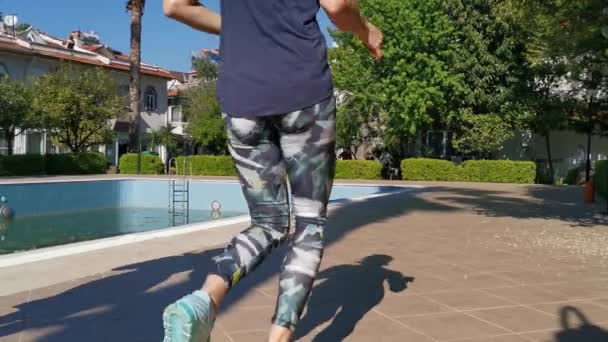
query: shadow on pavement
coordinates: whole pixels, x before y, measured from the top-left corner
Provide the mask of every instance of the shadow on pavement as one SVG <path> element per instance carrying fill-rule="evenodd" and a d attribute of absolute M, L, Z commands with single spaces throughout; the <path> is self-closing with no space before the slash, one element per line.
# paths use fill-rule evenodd
<path fill-rule="evenodd" d="M 83 279 L 79 283 L 65 284 L 33 291 L 30 299 L 13 299 L 15 311 L 0 317 L 0 337 L 21 335 L 21 341 L 53 342 L 90 341 L 159 341 L 162 335 L 161 314 L 166 305 L 199 287 L 204 277 L 213 267 L 210 258 L 222 250 L 214 249 L 208 251 L 179 255 L 123 266 L 104 278 Z M 602 223 L 602 219 L 596 217 L 571 194 L 546 187 L 530 187 L 527 194 L 516 196 L 507 191 L 435 186 L 407 193 L 397 193 L 360 202 L 348 203 L 332 212 L 325 237 L 328 248 L 353 231 L 372 223 L 416 212 L 453 212 L 474 209 L 479 215 L 558 219 L 579 226 Z M 323 271 L 320 275 L 321 281 L 315 286 L 307 314 L 303 319 L 298 335 L 302 335 L 331 320 L 331 324 L 323 329 L 316 337 L 316 341 L 337 341 L 350 334 L 355 326 L 385 295 L 383 284 L 387 280 L 392 291 L 403 291 L 413 279 L 387 268 L 392 258 L 379 251 L 377 255 L 369 256 L 356 265 L 338 265 Z M 252 288 L 267 281 L 279 272 L 285 250 L 282 246 L 265 263 L 232 290 L 221 310 L 227 311 Z M 579 330 L 567 328 L 558 336 L 558 342 L 587 341 L 570 337 L 584 329 L 589 336 L 602 334 L 606 333 L 585 322 Z"/>
<path fill-rule="evenodd" d="M 511 191 L 490 190 L 452 187 L 447 188 L 441 187 L 434 187 L 424 190 L 442 193 L 437 199 L 444 203 L 452 204 L 457 207 L 466 206 L 472 208 L 478 214 L 490 217 L 509 217 L 525 219 L 529 218 L 552 219 L 563 221 L 574 227 L 587 227 L 599 225 L 604 225 L 608 227 L 608 215 L 602 215 L 598 206 L 584 204 L 582 191 L 581 187 L 565 186 L 553 186 L 533 185 L 531 186 L 522 186 L 518 194 Z"/>
<path fill-rule="evenodd" d="M 161 313 L 166 305 L 199 287 L 204 277 L 214 267 L 210 258 L 220 253 L 221 248 L 198 253 L 191 253 L 147 261 L 118 268 L 110 275 L 100 279 L 88 280 L 83 284 L 63 291 L 70 284 L 60 284 L 60 289 L 49 288 L 33 291 L 34 297 L 30 301 L 15 305 L 16 312 L 0 317 L 0 337 L 15 335 L 22 332 L 21 341 L 54 342 L 89 341 L 158 341 L 162 335 Z M 328 246 L 340 239 L 346 233 L 373 222 L 405 214 L 411 209 L 403 204 L 411 195 L 399 193 L 366 201 L 350 203 L 335 210 L 331 216 L 325 239 Z M 279 272 L 285 252 L 284 246 L 279 248 L 252 274 L 241 281 L 231 292 L 222 307 L 222 311 L 226 311 L 252 288 L 266 281 Z M 373 204 L 385 209 L 381 210 L 370 210 L 369 205 Z M 37 334 L 36 338 L 27 336 Z"/>
<path fill-rule="evenodd" d="M 360 320 L 370 311 L 384 299 L 385 293 L 384 283 L 388 282 L 390 292 L 401 292 L 405 290 L 410 282 L 415 280 L 411 277 L 405 277 L 399 272 L 386 268 L 394 258 L 387 255 L 371 255 L 354 265 L 338 265 L 327 269 L 319 273 L 318 278 L 319 284 L 314 287 L 305 315 L 298 326 L 297 338 L 308 335 L 312 330 L 324 323 L 331 321 L 313 340 L 319 342 L 341 341 L 350 335 Z"/>
<path fill-rule="evenodd" d="M 560 309 L 561 326 L 562 330 L 557 333 L 555 337 L 555 342 L 604 342 L 608 341 L 608 331 L 598 326 L 592 324 L 584 314 L 580 310 L 575 307 L 570 306 L 566 306 Z M 578 325 L 575 325 L 571 320 L 572 315 L 578 321 Z"/>

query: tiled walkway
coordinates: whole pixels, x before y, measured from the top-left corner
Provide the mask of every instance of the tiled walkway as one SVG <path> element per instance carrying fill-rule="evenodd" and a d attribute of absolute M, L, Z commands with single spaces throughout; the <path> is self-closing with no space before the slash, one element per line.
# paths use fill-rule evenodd
<path fill-rule="evenodd" d="M 581 189 L 532 186 L 454 184 L 428 184 L 427 188 L 414 193 L 396 195 L 347 205 L 333 210 L 326 237 L 328 245 L 320 274 L 308 307 L 297 332 L 299 341 L 445 341 L 514 342 L 521 341 L 608 342 L 608 217 L 599 215 L 599 206 L 583 206 Z M 166 304 L 195 288 L 210 268 L 209 259 L 219 249 L 195 250 L 196 242 L 216 233 L 210 231 L 108 250 L 44 266 L 75 272 L 93 267 L 95 260 L 125 260 L 125 266 L 102 274 L 38 289 L 33 284 L 24 284 L 25 291 L 0 298 L 0 341 L 62 341 L 161 341 L 160 313 Z M 265 341 L 277 289 L 277 272 L 284 252 L 280 249 L 276 255 L 233 291 L 219 317 L 212 342 Z M 30 269 L 22 267 L 23 279 L 31 278 Z M 12 270 L 16 282 L 20 281 L 19 271 Z M 53 278 L 51 271 L 40 276 Z"/>

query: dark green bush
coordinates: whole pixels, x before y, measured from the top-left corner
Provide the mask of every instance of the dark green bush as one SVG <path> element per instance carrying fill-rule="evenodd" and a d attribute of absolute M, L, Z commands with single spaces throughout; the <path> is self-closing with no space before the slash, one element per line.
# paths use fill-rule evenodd
<path fill-rule="evenodd" d="M 50 155 L 46 155 L 46 175 L 71 175 L 94 174 L 102 174 L 106 172 L 107 166 L 107 162 L 103 154 L 92 152 L 86 152 L 82 153 L 74 153 Z"/>
<path fill-rule="evenodd" d="M 198 176 L 237 176 L 237 172 L 231 156 L 213 156 L 199 155 L 188 157 L 178 157 L 176 162 L 178 172 L 183 175 L 184 162 L 184 158 L 188 158 L 192 165 L 192 174 Z M 347 160 L 349 161 L 337 161 L 336 172 L 336 178 L 341 179 L 381 179 L 381 173 L 382 167 L 379 162 L 371 161 Z M 189 173 L 189 163 L 186 163 L 186 172 Z M 177 172 L 173 167 L 173 173 Z"/>
<path fill-rule="evenodd" d="M 382 179 L 382 167 L 381 163 L 376 161 L 360 160 L 338 160 L 336 166 L 336 179 L 370 179 L 368 180 Z"/>
<path fill-rule="evenodd" d="M 152 155 L 141 155 L 141 174 L 164 174 L 164 165 L 161 160 L 160 157 Z M 122 155 L 119 161 L 119 172 L 122 174 L 137 174 L 137 154 L 131 153 Z"/>
<path fill-rule="evenodd" d="M 69 175 L 92 174 L 102 174 L 106 172 L 107 163 L 102 153 L 84 152 L 86 153 L 72 153 L 52 155 L 24 155 L 0 156 L 0 176 L 26 176 L 49 175 Z"/>
<path fill-rule="evenodd" d="M 403 178 L 404 180 L 421 181 L 464 181 L 463 176 L 462 167 L 461 167 L 450 161 L 436 159 L 418 158 L 413 158 L 404 160 L 403 160 L 401 165 Z"/>
<path fill-rule="evenodd" d="M 0 156 L 0 176 L 26 176 L 43 175 L 45 172 L 45 159 L 43 155 L 15 155 L 11 156 Z"/>
<path fill-rule="evenodd" d="M 533 183 L 536 176 L 536 165 L 532 162 L 526 162 L 503 160 L 491 160 L 467 161 L 461 166 L 449 161 L 432 159 L 407 159 L 402 162 L 402 169 L 403 179 L 417 181 L 458 181 L 481 182 L 506 183 L 520 183 L 529 184 Z"/>
<path fill-rule="evenodd" d="M 608 160 L 603 160 L 595 162 L 595 167 L 594 182 L 597 193 L 605 199 L 608 200 Z"/>
<path fill-rule="evenodd" d="M 192 165 L 192 174 L 198 176 L 237 176 L 237 172 L 231 156 L 222 156 L 198 155 L 196 156 L 178 157 L 176 162 L 177 164 L 177 169 L 180 174 L 183 174 L 184 158 L 188 158 Z M 186 167 L 189 168 L 189 163 L 186 163 Z M 190 173 L 189 169 L 185 172 Z"/>
<path fill-rule="evenodd" d="M 466 179 L 462 179 L 472 182 L 501 183 L 533 184 L 536 176 L 536 164 L 533 162 L 502 160 L 472 160 L 464 163 L 463 168 Z"/>
<path fill-rule="evenodd" d="M 564 184 L 569 185 L 578 185 L 579 183 L 580 177 L 579 177 L 582 172 L 584 172 L 584 166 L 579 166 L 577 167 L 569 170 L 564 180 Z"/>

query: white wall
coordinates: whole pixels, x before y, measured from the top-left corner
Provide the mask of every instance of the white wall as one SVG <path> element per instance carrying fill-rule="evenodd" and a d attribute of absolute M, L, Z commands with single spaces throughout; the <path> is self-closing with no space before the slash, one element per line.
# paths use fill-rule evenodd
<path fill-rule="evenodd" d="M 53 67 L 58 65 L 58 61 L 53 59 L 44 58 L 28 55 L 17 54 L 5 51 L 0 51 L 0 64 L 5 68 L 12 79 L 29 81 L 33 78 L 47 73 Z M 165 124 L 168 107 L 167 80 L 163 78 L 145 75 L 142 75 L 142 104 L 145 94 L 145 90 L 150 86 L 154 87 L 157 95 L 157 109 L 152 112 L 142 112 L 143 125 L 147 133 L 158 129 Z M 14 154 L 23 154 L 27 153 L 27 139 L 25 133 L 15 138 L 14 149 Z M 129 84 L 129 74 L 125 71 L 119 71 L 113 70 L 111 74 L 118 86 Z M 46 147 L 40 150 L 45 151 Z"/>
<path fill-rule="evenodd" d="M 162 78 L 144 75 L 142 75 L 141 86 L 142 108 L 142 113 L 143 125 L 148 133 L 149 132 L 157 130 L 166 123 L 166 117 L 168 109 L 168 101 L 167 80 Z M 157 96 L 157 109 L 152 112 L 143 111 L 144 107 L 145 92 L 148 87 L 152 87 L 155 89 Z M 129 77 L 128 73 L 114 71 L 112 74 L 118 86 L 129 86 Z"/>
<path fill-rule="evenodd" d="M 26 74 L 33 60 L 33 56 L 31 57 L 9 53 L 4 51 L 0 51 L 0 63 L 6 68 L 10 78 L 22 81 L 26 79 Z"/>
<path fill-rule="evenodd" d="M 562 177 L 571 169 L 584 163 L 586 155 L 587 141 L 586 135 L 571 131 L 555 131 L 551 133 L 550 138 L 552 157 L 555 165 L 557 176 Z M 502 158 L 517 160 L 547 160 L 547 154 L 546 143 L 544 137 L 534 134 L 531 137 L 522 132 L 516 132 L 515 138 L 508 142 L 501 153 Z M 608 159 L 608 137 L 601 137 L 596 136 L 592 137 L 591 154 L 592 161 Z"/>

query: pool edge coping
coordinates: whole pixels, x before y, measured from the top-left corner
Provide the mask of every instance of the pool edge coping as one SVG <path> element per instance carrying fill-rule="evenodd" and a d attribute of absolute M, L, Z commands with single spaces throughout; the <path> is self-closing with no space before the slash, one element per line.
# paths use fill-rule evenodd
<path fill-rule="evenodd" d="M 235 225 L 250 222 L 250 218 L 247 214 L 229 218 L 207 222 L 190 224 L 144 232 L 133 233 L 87 241 L 79 242 L 56 246 L 45 247 L 40 249 L 9 254 L 0 256 L 0 270 L 6 268 L 64 257 L 142 242 L 154 239 L 166 238 Z M 382 186 L 401 188 L 397 191 L 391 192 L 379 193 L 342 200 L 331 201 L 329 205 L 331 209 L 349 204 L 396 194 L 411 192 L 426 188 L 421 185 L 393 185 L 366 183 L 338 183 L 334 185 L 347 186 L 373 186 L 377 187 Z M 114 178 L 108 180 L 168 180 L 163 178 L 134 178 L 120 179 Z M 198 180 L 194 179 L 192 181 L 208 182 L 237 183 L 239 181 L 219 180 Z M 59 180 L 55 182 L 77 182 L 83 180 Z M 91 179 L 87 181 L 98 181 L 101 179 Z M 8 183 L 12 184 L 26 184 L 24 183 Z M 45 182 L 31 182 L 35 183 L 47 183 Z"/>

